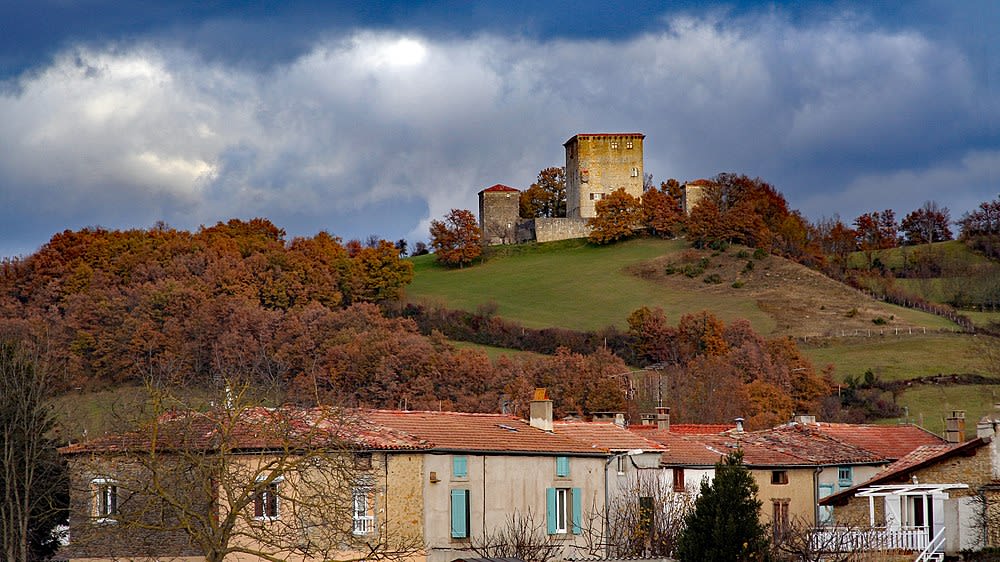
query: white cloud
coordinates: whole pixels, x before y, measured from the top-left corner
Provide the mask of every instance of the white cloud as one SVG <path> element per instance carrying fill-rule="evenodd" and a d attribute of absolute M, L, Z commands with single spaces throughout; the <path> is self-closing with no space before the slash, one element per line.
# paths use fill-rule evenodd
<path fill-rule="evenodd" d="M 793 206 L 837 208 L 845 198 L 860 196 L 869 182 L 917 185 L 923 194 L 945 178 L 954 186 L 982 186 L 982 168 L 964 164 L 976 158 L 963 139 L 982 133 L 984 113 L 998 108 L 976 102 L 984 97 L 961 51 L 914 33 L 872 31 L 845 18 L 827 25 L 798 28 L 777 17 L 736 22 L 679 17 L 661 31 L 621 41 L 538 41 L 492 36 L 447 40 L 405 33 L 363 31 L 323 40 L 304 56 L 264 74 L 204 61 L 180 49 L 142 44 L 68 50 L 42 71 L 22 77 L 18 94 L 0 95 L 0 196 L 21 206 L 0 219 L 16 223 L 24 208 L 40 210 L 31 220 L 48 220 L 54 232 L 70 223 L 145 226 L 160 218 L 184 228 L 233 216 L 266 215 L 295 235 L 327 228 L 349 236 L 424 237 L 427 222 L 454 207 L 475 208 L 475 192 L 496 182 L 525 187 L 541 167 L 562 163 L 562 142 L 576 132 L 626 130 L 647 133 L 647 169 L 658 177 L 688 179 L 730 170 L 764 176 L 790 195 Z M 336 222 L 365 216 L 367 232 L 342 232 Z M 937 165 L 954 171 L 948 177 L 922 172 Z"/>

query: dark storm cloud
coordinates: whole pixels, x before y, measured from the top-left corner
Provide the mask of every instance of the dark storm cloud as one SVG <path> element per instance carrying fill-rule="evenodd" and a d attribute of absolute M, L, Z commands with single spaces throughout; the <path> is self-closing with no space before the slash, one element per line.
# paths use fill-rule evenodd
<path fill-rule="evenodd" d="M 765 177 L 788 195 L 791 203 L 813 217 L 840 212 L 846 219 L 873 208 L 893 207 L 902 214 L 933 198 L 959 213 L 996 193 L 1000 146 L 994 51 L 975 51 L 976 37 L 929 33 L 933 24 L 909 25 L 900 13 L 890 26 L 880 24 L 876 14 L 836 8 L 755 11 L 741 5 L 699 12 L 682 4 L 677 13 L 659 15 L 643 4 L 635 14 L 609 16 L 620 31 L 593 38 L 579 31 L 592 23 L 578 14 L 566 20 L 575 32 L 554 32 L 556 9 L 519 19 L 471 4 L 401 3 L 373 12 L 338 13 L 327 4 L 260 5 L 246 13 L 211 5 L 205 13 L 182 13 L 168 5 L 128 13 L 90 33 L 64 34 L 43 62 L 7 81 L 14 84 L 0 95 L 0 255 L 32 251 L 54 231 L 98 224 L 110 227 L 148 226 L 160 219 L 184 229 L 233 217 L 266 216 L 295 236 L 326 229 L 346 237 L 424 238 L 428 221 L 454 207 L 476 208 L 475 192 L 496 182 L 525 187 L 541 167 L 562 164 L 562 142 L 576 132 L 626 130 L 647 133 L 646 168 L 658 178 L 692 179 L 730 170 Z M 497 26 L 507 21 L 521 32 L 499 32 Z"/>

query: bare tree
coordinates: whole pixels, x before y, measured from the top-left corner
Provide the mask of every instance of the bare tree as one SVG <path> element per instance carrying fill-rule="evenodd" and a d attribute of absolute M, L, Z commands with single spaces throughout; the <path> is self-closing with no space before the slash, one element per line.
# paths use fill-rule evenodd
<path fill-rule="evenodd" d="M 684 528 L 686 515 L 693 509 L 695 495 L 687 491 L 677 492 L 673 490 L 672 484 L 665 482 L 655 474 L 641 474 L 632 485 L 609 498 L 606 511 L 591 510 L 583 527 L 587 545 L 587 554 L 591 556 L 622 558 L 662 558 L 675 556 L 677 540 Z"/>
<path fill-rule="evenodd" d="M 36 368 L 36 363 L 28 358 L 20 346 L 9 341 L 0 341 L 0 448 L 0 538 L 2 559 L 12 562 L 25 562 L 47 558 L 58 546 L 57 526 L 65 521 L 68 486 L 65 471 L 56 452 L 55 443 L 51 435 L 55 427 L 55 419 L 46 399 L 48 387 L 45 368 Z"/>
<path fill-rule="evenodd" d="M 208 562 L 220 562 L 232 555 L 247 555 L 274 562 L 302 556 L 315 560 L 389 560 L 409 556 L 423 548 L 418 528 L 411 532 L 389 520 L 376 521 L 374 505 L 384 493 L 385 482 L 378 479 L 378 462 L 354 440 L 364 422 L 339 408 L 264 408 L 247 402 L 244 388 L 226 393 L 221 407 L 198 413 L 162 389 L 152 388 L 148 411 L 136 430 L 67 449 L 79 501 L 74 500 L 71 524 L 73 554 L 106 557 L 111 553 L 124 557 L 201 555 Z"/>
<path fill-rule="evenodd" d="M 798 517 L 792 519 L 773 540 L 774 559 L 793 562 L 875 562 L 886 559 L 888 552 L 880 545 L 879 536 L 880 530 L 870 527 L 867 521 L 842 521 L 835 527 L 814 527 L 810 521 Z"/>
<path fill-rule="evenodd" d="M 559 540 L 546 532 L 545 523 L 541 517 L 537 522 L 531 509 L 523 513 L 516 511 L 512 513 L 504 526 L 488 530 L 480 537 L 473 538 L 470 545 L 472 551 L 483 558 L 518 558 L 527 562 L 545 562 L 560 555 L 563 547 Z"/>

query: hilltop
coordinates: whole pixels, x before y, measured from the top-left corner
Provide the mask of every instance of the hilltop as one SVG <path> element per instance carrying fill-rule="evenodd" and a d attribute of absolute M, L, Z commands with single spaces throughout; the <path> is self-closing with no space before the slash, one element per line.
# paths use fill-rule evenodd
<path fill-rule="evenodd" d="M 641 306 L 662 307 L 670 318 L 707 309 L 726 321 L 746 317 L 758 332 L 770 336 L 819 337 L 870 331 L 951 331 L 955 325 L 934 315 L 882 303 L 806 267 L 783 258 L 733 246 L 724 251 L 691 249 L 685 241 L 644 238 L 609 246 L 592 246 L 581 240 L 520 246 L 496 252 L 479 266 L 457 270 L 436 266 L 431 255 L 414 258 L 415 279 L 406 290 L 408 300 L 473 311 L 479 307 L 496 305 L 498 315 L 530 327 L 559 327 L 589 331 L 609 326 L 624 327 L 628 314 Z"/>

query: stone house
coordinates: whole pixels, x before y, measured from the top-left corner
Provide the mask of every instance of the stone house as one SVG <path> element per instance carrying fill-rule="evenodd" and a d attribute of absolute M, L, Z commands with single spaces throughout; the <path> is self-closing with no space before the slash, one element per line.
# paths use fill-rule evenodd
<path fill-rule="evenodd" d="M 837 535 L 849 542 L 877 536 L 876 544 L 904 551 L 933 553 L 953 555 L 962 550 L 1000 545 L 1000 448 L 995 435 L 1000 424 L 987 421 L 977 428 L 977 437 L 969 441 L 921 446 L 893 463 L 868 480 L 820 500 L 822 505 L 832 508 L 836 527 L 829 529 L 827 535 Z M 828 541 L 830 537 L 822 536 L 821 541 Z"/>

